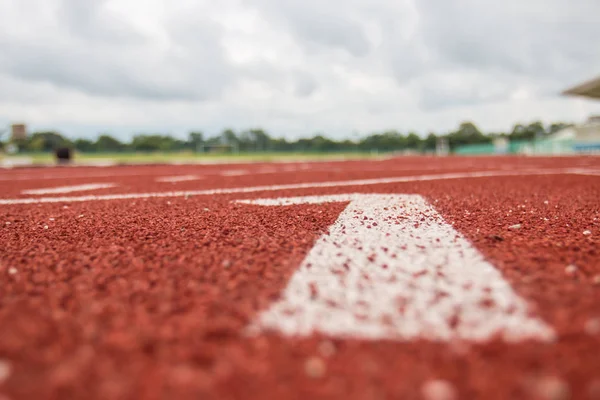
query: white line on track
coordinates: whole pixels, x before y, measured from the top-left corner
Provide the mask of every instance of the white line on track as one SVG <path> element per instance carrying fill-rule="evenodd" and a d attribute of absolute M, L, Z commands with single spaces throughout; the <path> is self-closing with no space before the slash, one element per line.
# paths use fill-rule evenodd
<path fill-rule="evenodd" d="M 420 339 L 443 341 L 458 339 L 483 342 L 497 335 L 508 341 L 531 339 L 554 340 L 555 332 L 542 321 L 530 315 L 526 302 L 513 291 L 509 284 L 470 242 L 445 221 L 427 201 L 419 195 L 377 194 L 347 194 L 288 198 L 245 200 L 239 202 L 266 206 L 334 202 L 350 202 L 326 234 L 319 238 L 289 282 L 280 299 L 259 315 L 249 327 L 249 333 L 272 330 L 288 336 L 308 336 L 316 332 L 338 337 L 403 340 Z"/>
<path fill-rule="evenodd" d="M 112 183 L 93 183 L 91 184 L 86 184 L 70 186 L 66 186 L 47 188 L 24 190 L 21 192 L 24 194 L 40 195 L 49 194 L 58 194 L 75 192 L 82 191 L 87 191 L 103 189 L 110 188 L 117 186 L 116 184 Z"/>
<path fill-rule="evenodd" d="M 0 181 L 18 181 L 41 180 L 51 180 L 74 179 L 105 178 L 109 177 L 124 176 L 122 177 L 134 176 L 138 177 L 148 175 L 153 175 L 154 173 L 136 171 L 138 172 L 133 171 L 123 171 L 101 172 L 72 173 L 64 172 L 53 174 L 27 174 L 0 176 Z"/>
<path fill-rule="evenodd" d="M 25 174 L 12 174 L 0 175 L 0 181 L 17 181 L 40 180 L 80 179 L 99 178 L 121 176 L 132 176 L 136 177 L 143 176 L 150 176 L 155 174 L 155 172 L 149 171 L 140 171 L 133 167 L 131 170 L 125 171 L 97 172 L 93 171 L 89 171 L 85 173 L 72 173 L 75 171 L 61 171 L 57 173 L 48 174 L 48 173 L 37 174 L 29 172 Z M 200 171 L 202 174 L 211 175 L 234 176 L 240 176 L 253 174 L 276 173 L 287 172 L 273 167 L 264 167 L 254 171 L 236 169 L 234 170 L 226 170 L 211 168 L 205 168 Z M 297 170 L 294 166 L 293 171 Z"/>
<path fill-rule="evenodd" d="M 280 172 L 281 171 L 277 168 L 271 167 L 262 167 L 264 168 L 260 168 L 254 172 L 257 174 L 272 174 Z"/>
<path fill-rule="evenodd" d="M 323 182 L 312 182 L 293 184 L 214 189 L 140 193 L 131 193 L 99 195 L 30 198 L 0 199 L 0 205 L 69 202 L 77 202 L 130 199 L 148 198 L 179 197 L 202 195 L 226 194 L 286 190 L 354 186 L 364 186 L 384 184 L 412 182 L 459 179 L 464 179 L 484 177 L 532 176 L 574 174 L 586 171 L 579 168 L 567 168 L 565 169 L 542 169 L 515 171 L 489 171 L 462 173 L 453 173 L 371 179 Z"/>
<path fill-rule="evenodd" d="M 203 177 L 196 175 L 181 175 L 179 176 L 168 176 L 158 177 L 156 178 L 156 182 L 174 183 L 181 182 L 191 181 L 203 179 Z"/>
<path fill-rule="evenodd" d="M 248 170 L 243 170 L 239 169 L 241 170 L 229 170 L 221 172 L 219 175 L 224 176 L 242 176 L 251 174 L 252 173 Z"/>
<path fill-rule="evenodd" d="M 584 172 L 579 172 L 575 173 L 578 175 L 593 176 L 600 176 L 600 171 L 586 171 Z"/>

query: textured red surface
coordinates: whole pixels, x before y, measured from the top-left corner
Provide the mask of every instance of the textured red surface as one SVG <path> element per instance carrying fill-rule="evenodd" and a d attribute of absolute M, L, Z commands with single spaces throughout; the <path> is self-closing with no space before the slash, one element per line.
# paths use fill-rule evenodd
<path fill-rule="evenodd" d="M 306 163 L 302 162 L 267 164 L 262 163 L 217 165 L 186 165 L 90 167 L 19 168 L 12 170 L 0 171 L 0 198 L 32 197 L 21 192 L 25 190 L 51 188 L 89 183 L 116 183 L 116 187 L 99 190 L 93 193 L 98 194 L 127 193 L 178 190 L 191 190 L 251 186 L 375 178 L 489 170 L 502 171 L 517 171 L 526 169 L 600 167 L 598 158 L 587 157 L 575 158 L 528 158 L 510 157 L 476 158 L 450 158 L 444 159 L 421 157 L 408 157 L 400 162 L 395 159 L 386 159 L 368 162 L 358 161 Z M 158 177 L 197 175 L 201 180 L 172 183 L 156 181 Z M 232 173 L 241 175 L 227 175 Z M 33 195 L 39 197 L 47 195 Z"/>
<path fill-rule="evenodd" d="M 1 206 L 0 220 L 0 393 L 9 399 L 108 398 L 114 399 L 213 398 L 354 398 L 359 399 L 423 398 L 423 385 L 434 378 L 448 381 L 458 398 L 504 399 L 509 398 L 600 398 L 600 189 L 600 176 L 556 175 L 549 176 L 480 178 L 353 187 L 318 188 L 244 194 Z M 483 344 L 344 340 L 319 336 L 301 340 L 273 334 L 245 337 L 243 328 L 277 297 L 317 237 L 335 220 L 346 204 L 306 205 L 270 208 L 231 203 L 233 199 L 351 192 L 372 193 L 416 193 L 424 195 L 453 227 L 465 234 L 559 335 L 555 343 L 528 342 L 516 344 L 493 341 Z M 327 164 L 329 168 L 349 169 L 348 177 L 416 175 L 449 170 L 579 166 L 599 169 L 598 158 L 560 159 L 511 159 L 507 158 L 440 160 L 410 158 L 373 162 Z M 29 189 L 46 186 L 51 178 L 35 179 L 36 174 L 115 172 L 112 181 L 137 180 L 117 175 L 123 171 L 145 174 L 130 190 L 156 191 L 155 176 L 184 175 L 207 169 L 257 169 L 253 166 L 175 166 L 12 170 L 0 172 L 1 198 L 13 198 L 24 181 Z M 227 178 L 234 187 L 328 180 L 321 171 L 256 174 Z M 175 183 L 176 188 L 204 189 L 203 181 Z M 98 177 L 81 178 L 75 184 L 98 181 Z M 66 185 L 63 178 L 52 181 L 56 187 Z"/>

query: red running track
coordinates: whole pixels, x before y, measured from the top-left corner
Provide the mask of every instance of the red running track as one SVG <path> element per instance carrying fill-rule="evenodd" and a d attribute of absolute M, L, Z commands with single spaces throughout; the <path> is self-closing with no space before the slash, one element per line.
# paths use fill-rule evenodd
<path fill-rule="evenodd" d="M 380 161 L 206 166 L 134 166 L 126 167 L 17 169 L 0 171 L 0 284 L 0 399 L 188 399 L 279 399 L 284 398 L 405 399 L 600 399 L 600 158 L 497 158 L 400 158 Z M 308 335 L 286 335 L 281 331 L 248 329 L 264 311 L 276 303 L 315 244 L 344 213 L 349 201 L 272 207 L 243 204 L 235 200 L 325 195 L 350 193 L 419 194 L 494 267 L 519 297 L 529 304 L 529 315 L 539 319 L 555 334 L 551 340 L 524 339 L 511 342 L 496 334 L 477 342 L 458 337 L 437 341 L 417 336 L 402 340 L 331 335 L 316 331 Z M 27 195 L 23 191 L 103 182 L 116 185 L 110 188 L 54 194 Z M 320 186 L 309 183 L 401 177 L 422 177 L 426 174 L 430 180 Z M 263 186 L 257 191 L 185 196 L 183 191 Z M 201 178 L 176 182 L 157 182 L 156 177 L 193 176 Z M 142 197 L 135 194 L 182 191 L 167 197 Z M 274 190 L 266 186 L 305 183 L 305 187 Z M 355 316 L 349 326 L 359 329 L 363 316 Z M 481 170 L 497 174 L 490 176 L 467 176 Z M 111 198 L 113 194 L 134 194 L 128 199 Z M 481 309 L 498 307 L 492 303 L 483 304 Z M 39 198 L 62 198 L 40 203 Z M 461 325 L 460 316 L 449 325 Z M 447 180 L 448 173 L 463 174 Z M 490 277 L 491 288 L 499 283 Z M 313 293 L 312 302 L 323 293 Z"/>

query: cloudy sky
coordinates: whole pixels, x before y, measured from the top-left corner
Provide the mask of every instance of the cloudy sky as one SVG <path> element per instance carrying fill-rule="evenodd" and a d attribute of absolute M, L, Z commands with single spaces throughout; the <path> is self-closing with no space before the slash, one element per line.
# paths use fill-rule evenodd
<path fill-rule="evenodd" d="M 385 129 L 444 132 L 469 119 L 487 131 L 509 130 L 515 122 L 584 121 L 591 113 L 600 113 L 600 102 L 561 97 L 559 91 L 600 74 L 599 27 L 600 1 L 591 0 L 321 0 L 0 0 L 0 127 L 21 120 L 34 129 L 58 129 L 68 135 L 93 137 L 102 130 L 127 138 L 136 131 L 163 131 L 184 137 L 190 129 L 201 129 L 210 135 L 224 128 L 264 127 L 276 136 L 292 138 L 323 132 L 334 138 L 351 137 Z"/>

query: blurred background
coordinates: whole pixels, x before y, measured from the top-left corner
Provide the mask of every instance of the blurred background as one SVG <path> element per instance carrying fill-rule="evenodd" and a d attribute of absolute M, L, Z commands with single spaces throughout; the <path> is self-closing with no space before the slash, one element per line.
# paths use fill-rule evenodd
<path fill-rule="evenodd" d="M 212 2 L 201 0 L 4 0 L 0 4 L 0 161 L 5 165 L 54 162 L 57 149 L 69 149 L 69 157 L 79 163 L 190 161 L 213 159 L 270 160 L 276 158 L 368 157 L 384 154 L 399 155 L 546 154 L 563 155 L 600 153 L 600 20 L 600 1 L 541 0 L 496 2 L 471 0 L 366 0 L 292 1 L 270 0 Z"/>

